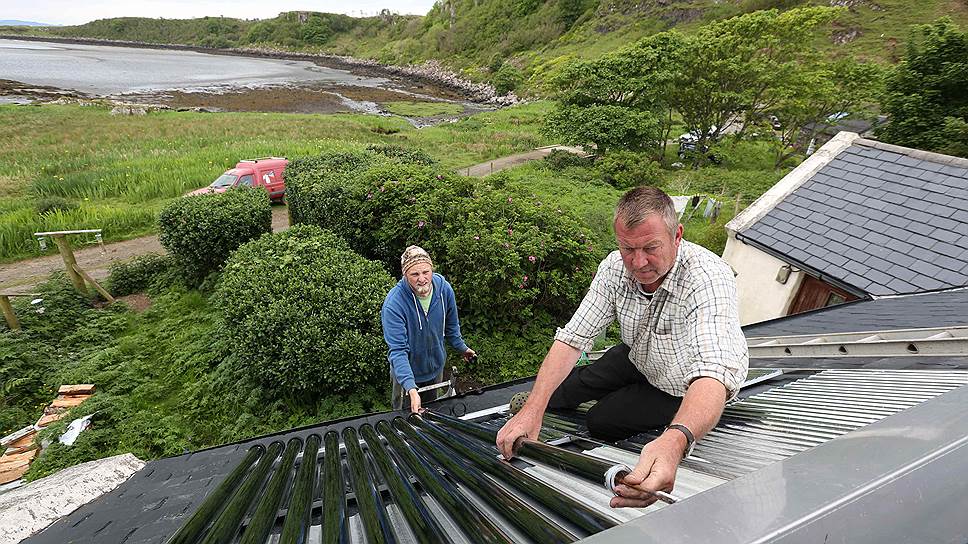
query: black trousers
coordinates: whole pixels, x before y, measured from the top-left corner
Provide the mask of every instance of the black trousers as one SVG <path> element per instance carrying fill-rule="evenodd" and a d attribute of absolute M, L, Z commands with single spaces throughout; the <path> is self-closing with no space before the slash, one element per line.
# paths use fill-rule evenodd
<path fill-rule="evenodd" d="M 664 392 L 653 386 L 635 367 L 629 359 L 630 347 L 624 344 L 618 344 L 610 349 L 592 364 L 575 368 L 552 395 L 547 408 L 554 410 L 572 409 L 589 400 L 599 401 L 588 411 L 585 424 L 593 437 L 610 441 L 621 440 L 642 432 L 669 424 L 679 409 L 682 399 Z"/>

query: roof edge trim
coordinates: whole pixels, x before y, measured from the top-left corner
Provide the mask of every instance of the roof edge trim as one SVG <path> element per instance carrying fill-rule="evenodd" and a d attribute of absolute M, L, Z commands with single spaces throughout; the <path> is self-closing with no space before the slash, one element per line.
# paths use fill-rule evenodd
<path fill-rule="evenodd" d="M 865 138 L 858 138 L 853 143 L 858 145 L 896 153 L 908 156 L 917 159 L 955 167 L 968 168 L 968 159 L 964 158 L 927 151 L 895 145 Z"/>
<path fill-rule="evenodd" d="M 726 229 L 735 233 L 747 229 L 758 221 L 776 206 L 780 202 L 813 177 L 816 173 L 844 150 L 851 146 L 860 136 L 856 133 L 845 131 L 841 131 L 824 145 L 785 176 L 749 206 L 727 223 Z"/>

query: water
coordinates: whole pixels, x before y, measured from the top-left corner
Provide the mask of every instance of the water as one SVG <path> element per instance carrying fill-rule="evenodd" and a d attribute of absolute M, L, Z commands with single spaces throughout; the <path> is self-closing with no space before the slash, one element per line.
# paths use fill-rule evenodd
<path fill-rule="evenodd" d="M 307 61 L 216 55 L 189 51 L 38 42 L 0 39 L 0 78 L 72 90 L 99 96 L 166 90 L 195 90 L 305 83 L 376 87 L 386 85 L 388 80 L 380 78 L 361 78 L 347 71 L 319 66 Z"/>

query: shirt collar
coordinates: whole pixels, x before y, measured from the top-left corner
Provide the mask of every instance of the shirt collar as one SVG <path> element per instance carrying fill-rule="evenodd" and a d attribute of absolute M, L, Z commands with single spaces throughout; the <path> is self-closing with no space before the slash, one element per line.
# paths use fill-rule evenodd
<path fill-rule="evenodd" d="M 672 288 L 671 286 L 678 282 L 678 277 L 681 273 L 683 267 L 681 263 L 683 258 L 682 253 L 685 240 L 681 240 L 676 252 L 676 256 L 673 265 L 653 295 L 660 290 L 664 290 L 671 293 Z M 642 296 L 646 296 L 640 287 L 641 285 L 631 274 L 625 267 L 623 262 L 622 270 L 625 280 L 628 284 L 632 292 Z"/>

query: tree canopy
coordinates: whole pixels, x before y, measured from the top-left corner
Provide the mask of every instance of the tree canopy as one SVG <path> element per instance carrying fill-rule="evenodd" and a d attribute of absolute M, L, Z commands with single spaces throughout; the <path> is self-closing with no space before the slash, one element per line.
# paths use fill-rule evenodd
<path fill-rule="evenodd" d="M 904 57 L 887 79 L 883 108 L 890 118 L 889 124 L 879 131 L 879 137 L 894 144 L 968 157 L 968 33 L 961 31 L 948 19 L 942 19 L 934 23 L 916 27 Z"/>

